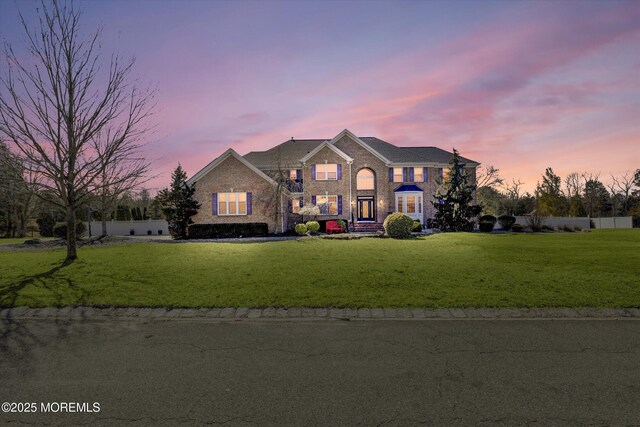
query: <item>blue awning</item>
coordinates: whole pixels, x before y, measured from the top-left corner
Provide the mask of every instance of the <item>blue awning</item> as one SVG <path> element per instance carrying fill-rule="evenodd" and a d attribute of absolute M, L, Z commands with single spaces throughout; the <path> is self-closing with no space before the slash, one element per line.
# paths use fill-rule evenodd
<path fill-rule="evenodd" d="M 423 189 L 413 184 L 406 184 L 399 187 L 394 191 L 397 192 L 421 192 L 424 190 Z"/>

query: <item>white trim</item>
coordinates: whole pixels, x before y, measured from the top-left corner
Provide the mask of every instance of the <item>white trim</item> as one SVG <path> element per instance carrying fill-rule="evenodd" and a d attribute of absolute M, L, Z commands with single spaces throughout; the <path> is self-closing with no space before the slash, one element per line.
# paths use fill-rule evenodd
<path fill-rule="evenodd" d="M 319 145 L 302 158 L 301 157 L 300 162 L 304 164 L 308 160 L 315 155 L 325 147 L 329 148 L 344 159 L 349 163 L 353 162 L 355 160 L 349 156 L 341 150 L 325 141 Z"/>
<path fill-rule="evenodd" d="M 217 216 L 248 216 L 248 201 L 247 192 L 235 192 L 221 192 L 217 193 Z M 229 213 L 229 207 L 232 202 L 227 198 L 231 194 L 235 194 L 235 207 L 236 213 Z M 226 213 L 220 213 L 220 195 L 222 194 L 226 195 L 225 199 L 226 207 Z M 240 204 L 240 194 L 245 194 L 245 213 L 239 213 Z"/>
<path fill-rule="evenodd" d="M 372 148 L 367 144 L 350 131 L 348 129 L 344 129 L 344 130 L 334 137 L 329 143 L 329 144 L 333 145 L 343 137 L 347 136 L 353 140 L 379 159 L 387 164 L 387 165 L 391 163 L 390 160 L 385 157 L 377 151 Z"/>
<path fill-rule="evenodd" d="M 187 185 L 192 185 L 231 156 L 235 158 L 250 169 L 268 182 L 273 185 L 278 185 L 274 180 L 241 156 L 231 148 L 230 148 L 217 158 L 212 161 L 193 176 L 187 180 Z"/>
<path fill-rule="evenodd" d="M 442 167 L 443 168 L 450 167 L 450 163 L 441 163 L 427 162 L 423 163 L 417 162 L 394 162 L 387 165 L 390 167 L 427 167 L 438 168 Z M 472 165 L 468 167 L 473 167 Z"/>
<path fill-rule="evenodd" d="M 316 163 L 316 176 L 315 180 L 318 181 L 337 181 L 338 179 L 338 164 L 336 163 Z M 330 165 L 335 166 L 335 178 L 329 178 L 329 174 L 328 167 Z M 318 178 L 319 167 L 322 167 L 320 166 L 324 166 L 324 171 L 322 171 L 324 174 L 324 178 Z"/>
<path fill-rule="evenodd" d="M 423 221 L 424 201 L 423 192 L 395 192 L 394 198 L 395 198 L 395 212 L 401 212 L 415 220 Z M 415 213 L 407 213 L 407 196 L 411 196 L 415 197 Z M 398 197 L 402 197 L 402 206 L 401 209 L 398 205 Z"/>
<path fill-rule="evenodd" d="M 338 195 L 336 194 L 329 194 L 326 190 L 325 195 L 322 195 L 318 194 L 314 195 L 316 199 L 316 204 L 314 205 L 320 207 L 320 203 L 318 202 L 318 198 L 321 197 L 325 197 L 326 199 L 327 213 L 320 213 L 320 215 L 327 216 L 336 216 L 340 215 L 339 211 L 338 200 Z M 334 214 L 330 213 L 329 210 L 330 203 L 329 201 L 329 197 L 335 197 L 335 201 L 336 213 Z M 344 199 L 343 201 L 343 206 L 344 204 Z M 344 205 L 343 208 L 344 210 Z"/>

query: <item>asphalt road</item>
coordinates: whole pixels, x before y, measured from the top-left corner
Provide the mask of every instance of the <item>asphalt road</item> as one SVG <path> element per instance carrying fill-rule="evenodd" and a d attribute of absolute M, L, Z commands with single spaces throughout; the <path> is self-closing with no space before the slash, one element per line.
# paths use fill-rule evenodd
<path fill-rule="evenodd" d="M 0 413 L 0 423 L 69 425 L 88 423 L 103 425 L 196 425 L 204 423 L 234 425 L 447 425 L 640 425 L 640 320 L 444 320 L 292 321 L 266 320 L 250 321 L 194 320 L 146 321 L 142 319 L 74 321 L 37 319 L 12 321 L 3 320 L 0 347 L 0 402 L 36 403 L 37 413 Z M 61 402 L 99 403 L 99 413 L 43 413 L 41 403 L 50 404 L 48 411 L 58 409 Z"/>

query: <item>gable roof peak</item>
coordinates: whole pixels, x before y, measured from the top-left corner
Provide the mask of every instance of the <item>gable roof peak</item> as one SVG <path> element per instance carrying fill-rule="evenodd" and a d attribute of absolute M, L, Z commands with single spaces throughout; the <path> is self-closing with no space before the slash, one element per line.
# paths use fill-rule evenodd
<path fill-rule="evenodd" d="M 353 162 L 354 159 L 349 156 L 341 150 L 336 147 L 329 141 L 326 140 L 320 144 L 306 155 L 300 159 L 300 162 L 303 163 L 307 161 L 325 147 L 326 147 L 333 151 L 337 154 L 343 158 L 349 163 Z"/>
<path fill-rule="evenodd" d="M 271 184 L 278 185 L 275 181 L 243 157 L 239 155 L 236 151 L 230 148 L 223 153 L 204 167 L 189 179 L 187 180 L 187 184 L 191 185 L 195 183 L 208 173 L 219 165 L 229 157 L 233 157 Z"/>
<path fill-rule="evenodd" d="M 333 145 L 345 136 L 347 136 L 354 141 L 378 158 L 386 164 L 390 164 L 390 160 L 383 155 L 381 153 L 374 149 L 368 144 L 354 134 L 346 128 L 333 138 L 329 143 L 329 144 Z"/>

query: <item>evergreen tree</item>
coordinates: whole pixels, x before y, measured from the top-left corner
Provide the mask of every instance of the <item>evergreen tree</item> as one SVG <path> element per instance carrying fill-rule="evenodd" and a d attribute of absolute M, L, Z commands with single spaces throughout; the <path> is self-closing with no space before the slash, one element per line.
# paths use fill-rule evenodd
<path fill-rule="evenodd" d="M 587 215 L 591 217 L 598 217 L 603 216 L 610 211 L 611 207 L 609 200 L 610 198 L 608 191 L 602 182 L 597 179 L 590 179 L 585 183 L 584 190 L 584 202 Z"/>
<path fill-rule="evenodd" d="M 186 239 L 188 226 L 194 222 L 190 218 L 196 214 L 201 205 L 193 198 L 195 191 L 195 184 L 190 186 L 187 183 L 187 175 L 179 164 L 172 174 L 172 182 L 170 188 L 161 190 L 158 195 L 158 199 L 162 205 L 162 210 L 169 225 L 169 231 L 174 238 Z"/>
<path fill-rule="evenodd" d="M 458 152 L 454 149 L 452 158 L 449 163 L 451 164 L 449 171 L 445 180 L 436 192 L 434 201 L 432 203 L 436 211 L 433 222 L 434 227 L 444 231 L 472 231 L 474 227 L 474 221 L 471 219 L 475 217 L 481 212 L 481 207 L 477 205 L 472 205 L 473 198 L 473 194 L 476 189 L 476 185 L 469 182 L 469 177 L 466 172 L 465 165 L 460 157 Z"/>
<path fill-rule="evenodd" d="M 553 168 L 547 168 L 543 177 L 542 183 L 538 183 L 536 190 L 536 196 L 538 207 L 539 215 L 563 216 L 565 214 L 566 206 L 566 201 L 562 193 L 561 186 L 561 178 L 553 172 Z"/>

